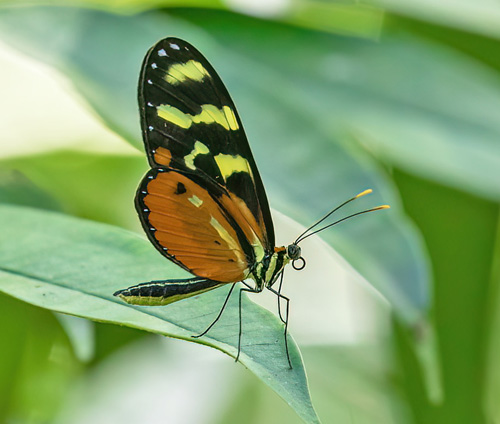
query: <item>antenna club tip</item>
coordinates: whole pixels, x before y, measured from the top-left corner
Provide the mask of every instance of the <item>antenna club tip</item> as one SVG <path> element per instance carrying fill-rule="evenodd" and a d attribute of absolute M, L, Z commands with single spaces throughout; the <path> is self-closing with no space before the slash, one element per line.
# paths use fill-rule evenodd
<path fill-rule="evenodd" d="M 390 205 L 382 205 L 376 208 L 379 210 L 384 209 L 390 209 Z"/>
<path fill-rule="evenodd" d="M 355 198 L 358 198 L 371 193 L 374 191 L 371 189 L 367 189 L 355 196 Z"/>

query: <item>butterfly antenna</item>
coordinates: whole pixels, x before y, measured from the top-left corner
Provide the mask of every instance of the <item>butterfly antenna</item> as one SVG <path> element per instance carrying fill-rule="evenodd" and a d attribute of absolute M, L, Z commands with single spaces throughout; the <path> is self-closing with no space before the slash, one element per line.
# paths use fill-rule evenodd
<path fill-rule="evenodd" d="M 371 212 L 384 209 L 388 209 L 391 207 L 388 205 L 383 205 L 361 211 L 347 216 L 330 224 L 323 227 L 315 231 L 304 236 L 294 243 L 296 244 L 300 242 L 308 237 L 313 235 L 326 229 L 342 222 L 353 217 L 370 212 Z"/>
<path fill-rule="evenodd" d="M 295 244 L 307 237 L 306 234 L 311 230 L 322 222 L 338 210 L 349 203 L 365 195 L 372 193 L 373 189 L 367 189 L 353 197 L 336 207 L 318 221 L 308 228 L 301 234 L 298 236 L 294 243 Z M 311 233 L 311 235 L 315 233 L 319 231 L 314 231 L 316 232 Z"/>

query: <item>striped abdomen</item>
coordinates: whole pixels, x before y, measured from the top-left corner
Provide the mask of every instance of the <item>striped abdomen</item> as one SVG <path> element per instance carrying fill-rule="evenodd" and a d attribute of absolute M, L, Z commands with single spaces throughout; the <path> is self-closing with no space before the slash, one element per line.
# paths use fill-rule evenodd
<path fill-rule="evenodd" d="M 166 305 L 177 301 L 183 299 L 197 295 L 216 288 L 224 284 L 223 283 L 198 277 L 188 279 L 176 279 L 161 281 L 154 281 L 140 284 L 115 292 L 114 295 L 119 297 L 129 304 L 152 306 L 157 306 Z"/>

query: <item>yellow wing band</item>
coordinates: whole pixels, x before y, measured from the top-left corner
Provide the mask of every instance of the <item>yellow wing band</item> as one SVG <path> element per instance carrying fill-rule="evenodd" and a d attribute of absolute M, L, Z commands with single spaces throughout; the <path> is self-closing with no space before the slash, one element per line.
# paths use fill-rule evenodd
<path fill-rule="evenodd" d="M 215 105 L 207 104 L 201 106 L 202 109 L 200 113 L 196 115 L 192 115 L 185 113 L 170 105 L 165 104 L 157 107 L 157 115 L 164 120 L 185 129 L 189 128 L 194 124 L 203 123 L 208 124 L 217 123 L 227 130 L 237 130 L 239 127 L 233 110 L 228 106 L 223 106 L 222 109 L 218 109 Z"/>
<path fill-rule="evenodd" d="M 242 172 L 248 173 L 253 181 L 253 174 L 252 176 L 250 165 L 246 159 L 239 155 L 218 154 L 214 158 L 224 179 L 227 180 L 233 173 Z"/>
<path fill-rule="evenodd" d="M 194 60 L 190 60 L 185 63 L 177 63 L 170 66 L 167 71 L 164 78 L 167 83 L 174 85 L 181 84 L 187 80 L 191 80 L 199 82 L 203 82 L 203 79 L 210 76 L 207 70 L 203 66 L 200 62 Z"/>

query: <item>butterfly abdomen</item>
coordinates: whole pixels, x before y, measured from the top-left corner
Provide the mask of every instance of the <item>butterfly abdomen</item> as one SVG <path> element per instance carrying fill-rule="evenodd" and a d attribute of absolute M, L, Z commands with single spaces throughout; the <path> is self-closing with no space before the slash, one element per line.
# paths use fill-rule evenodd
<path fill-rule="evenodd" d="M 165 305 L 196 295 L 200 294 L 218 287 L 223 284 L 216 281 L 196 277 L 191 279 L 176 279 L 161 281 L 154 281 L 140 284 L 115 292 L 114 295 L 119 297 L 128 303 L 136 305 L 155 306 Z"/>

